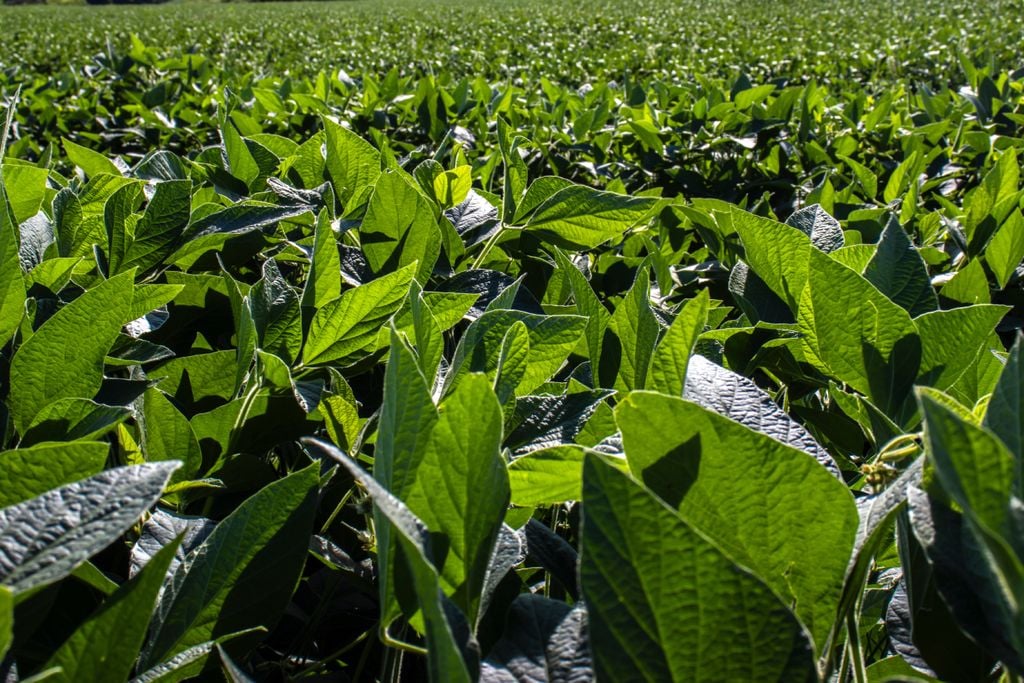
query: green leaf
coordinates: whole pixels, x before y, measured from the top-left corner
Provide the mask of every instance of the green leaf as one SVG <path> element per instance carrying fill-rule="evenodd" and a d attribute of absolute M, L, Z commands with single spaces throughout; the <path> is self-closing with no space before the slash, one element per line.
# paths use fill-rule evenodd
<path fill-rule="evenodd" d="M 812 204 L 795 212 L 786 220 L 786 224 L 801 230 L 810 238 L 812 244 L 826 253 L 834 252 L 844 246 L 844 237 L 840 223 L 830 215 L 818 204 Z"/>
<path fill-rule="evenodd" d="M 132 268 L 137 268 L 139 272 L 146 272 L 164 261 L 177 247 L 189 222 L 190 215 L 192 182 L 188 180 L 178 180 L 158 183 L 144 213 L 135 225 L 133 237 L 127 246 L 123 258 L 116 267 L 111 262 L 111 272 L 119 272 Z"/>
<path fill-rule="evenodd" d="M 924 420 L 927 451 L 943 488 L 967 515 L 987 531 L 996 535 L 1013 533 L 1010 513 L 1010 499 L 1015 489 L 1018 465 L 1014 457 L 1002 442 L 991 433 L 962 419 L 933 396 L 932 390 L 922 389 L 919 393 Z"/>
<path fill-rule="evenodd" d="M 192 479 L 199 475 L 203 458 L 199 443 L 187 418 L 171 403 L 166 394 L 155 388 L 150 388 L 144 393 L 141 414 L 137 413 L 136 418 L 142 430 L 141 446 L 147 462 L 156 462 L 174 459 L 181 460 L 184 464 L 175 474 L 171 481 L 175 483 Z"/>
<path fill-rule="evenodd" d="M 81 146 L 63 137 L 62 144 L 70 161 L 85 172 L 87 176 L 93 177 L 105 174 L 117 176 L 123 175 L 119 167 L 102 154 Z"/>
<path fill-rule="evenodd" d="M 554 245 L 581 250 L 591 249 L 622 234 L 645 218 L 658 203 L 658 199 L 647 197 L 635 197 L 597 190 L 579 185 L 574 185 L 557 191 L 540 204 L 525 224 L 525 230 L 537 233 Z"/>
<path fill-rule="evenodd" d="M 390 272 L 415 262 L 419 263 L 418 276 L 423 283 L 428 279 L 440 252 L 441 237 L 434 208 L 429 200 L 415 187 L 414 182 L 405 172 L 388 170 L 378 178 L 359 231 L 362 249 L 373 272 L 378 274 Z"/>
<path fill-rule="evenodd" d="M 734 208 L 730 214 L 733 227 L 739 235 L 743 243 L 746 262 L 773 292 L 788 305 L 791 311 L 796 312 L 808 275 L 809 254 L 814 250 L 810 238 L 799 229 Z"/>
<path fill-rule="evenodd" d="M 33 446 L 0 452 L 0 508 L 20 503 L 56 488 L 102 472 L 110 446 L 105 443 L 84 441 L 39 443 Z"/>
<path fill-rule="evenodd" d="M 381 327 L 398 311 L 407 295 L 416 267 L 414 263 L 402 269 L 345 292 L 337 299 L 318 310 L 311 323 L 303 356 L 303 361 L 306 365 L 347 362 L 357 359 L 360 353 L 373 344 Z"/>
<path fill-rule="evenodd" d="M 379 514 L 394 529 L 407 561 L 419 607 L 422 612 L 425 629 L 429 679 L 435 683 L 467 683 L 475 678 L 467 669 L 467 663 L 453 632 L 452 617 L 465 619 L 454 605 L 448 607 L 440 585 L 439 573 L 436 567 L 436 556 L 431 537 L 425 525 L 395 496 L 360 468 L 357 463 L 331 445 L 321 441 L 307 439 L 305 443 L 330 457 L 344 467 L 369 493 L 375 504 L 375 519 Z"/>
<path fill-rule="evenodd" d="M 258 336 L 258 348 L 275 355 L 289 365 L 297 359 L 303 342 L 302 315 L 299 297 L 287 280 L 283 277 L 273 257 L 264 262 L 262 270 L 263 278 L 252 287 L 247 298 L 253 323 Z"/>
<path fill-rule="evenodd" d="M 863 276 L 892 301 L 906 310 L 914 317 L 938 309 L 938 301 L 931 284 L 926 265 L 904 230 L 895 219 L 890 219 L 881 235 L 877 249 L 863 272 Z"/>
<path fill-rule="evenodd" d="M 1024 365 L 1021 361 L 1022 338 L 1018 337 L 1010 352 L 1001 375 L 988 403 L 984 419 L 984 426 L 999 438 L 1015 457 L 1017 465 L 1017 471 L 1015 477 L 1015 487 L 1018 497 L 1024 497 Z"/>
<path fill-rule="evenodd" d="M 682 399 L 645 392 L 634 392 L 615 408 L 630 471 L 671 506 L 678 509 L 685 522 L 711 539 L 730 557 L 754 572 L 794 610 L 821 649 L 834 621 L 858 525 L 858 515 L 847 487 L 808 455 Z"/>
<path fill-rule="evenodd" d="M 1009 217 L 994 235 L 985 250 L 985 260 L 995 276 L 1000 289 L 1004 289 L 1013 275 L 1016 269 L 1024 259 L 1024 217 L 1020 210 L 1014 210 Z"/>
<path fill-rule="evenodd" d="M 508 473 L 511 490 L 511 501 L 514 505 L 524 507 L 534 507 L 581 500 L 582 494 L 582 465 L 584 458 L 584 448 L 572 445 L 562 445 L 533 451 L 515 459 L 508 465 Z"/>
<path fill-rule="evenodd" d="M 374 479 L 399 499 L 404 499 L 415 485 L 416 473 L 425 455 L 438 414 L 415 354 L 398 334 L 392 329 L 390 353 L 385 372 L 382 404 L 373 467 Z M 383 511 L 377 509 L 374 515 L 377 542 L 380 601 L 382 608 L 382 622 L 387 623 L 397 615 L 397 601 L 395 597 L 395 554 L 397 541 L 393 538 L 391 523 Z"/>
<path fill-rule="evenodd" d="M 572 291 L 577 313 L 587 319 L 585 332 L 587 343 L 587 347 L 592 369 L 600 362 L 604 336 L 611 315 L 594 292 L 589 282 L 584 275 L 565 255 L 560 249 L 552 250 L 558 267 L 568 279 Z"/>
<path fill-rule="evenodd" d="M 523 323 L 529 331 L 529 353 L 526 370 L 515 391 L 517 396 L 529 394 L 551 378 L 579 342 L 587 321 L 579 316 L 564 315 L 550 316 L 526 313 L 518 310 L 499 309 L 487 311 L 470 326 L 459 342 L 448 374 L 445 379 L 445 393 L 451 390 L 467 372 L 482 372 L 493 381 L 496 375 L 506 334 L 517 321 Z"/>
<path fill-rule="evenodd" d="M 260 175 L 260 167 L 236 126 L 229 115 L 220 126 L 220 130 L 229 172 L 243 182 L 247 187 L 252 188 L 254 182 Z"/>
<path fill-rule="evenodd" d="M 135 577 L 125 583 L 112 595 L 107 598 L 98 611 L 87 619 L 51 656 L 42 669 L 59 667 L 63 670 L 54 679 L 62 681 L 90 680 L 99 683 L 121 683 L 128 678 L 143 642 L 158 594 L 181 539 L 176 539 L 159 551 Z"/>
<path fill-rule="evenodd" d="M 807 286 L 800 300 L 797 323 L 802 336 L 802 347 L 809 360 L 826 373 L 846 383 L 867 396 L 889 416 L 897 415 L 906 400 L 920 365 L 921 343 L 909 314 L 883 295 L 861 276 L 817 250 L 809 250 Z"/>
<path fill-rule="evenodd" d="M 472 168 L 466 164 L 441 174 L 434 178 L 432 189 L 436 198 L 445 207 L 452 207 L 461 203 L 465 200 L 472 186 Z"/>
<path fill-rule="evenodd" d="M 5 345 L 17 331 L 24 313 L 25 299 L 25 285 L 19 258 L 18 226 L 11 212 L 4 187 L 4 181 L 0 177 L 0 346 Z"/>
<path fill-rule="evenodd" d="M 143 665 L 148 667 L 197 645 L 243 629 L 262 627 L 270 629 L 284 611 L 302 571 L 316 509 L 319 480 L 319 464 L 314 464 L 266 486 L 249 498 L 219 523 L 213 533 L 181 563 L 162 595 L 157 616 L 142 658 Z M 242 651 L 253 642 L 247 638 L 245 644 L 235 643 Z M 266 580 L 270 572 L 274 581 Z"/>
<path fill-rule="evenodd" d="M 157 501 L 178 462 L 169 462 L 111 469 L 90 478 L 56 489 L 24 502 L 0 510 L 0 538 L 4 539 L 0 562 L 0 583 L 20 593 L 58 581 L 112 542 L 136 522 L 140 515 Z"/>
<path fill-rule="evenodd" d="M 99 390 L 103 377 L 103 360 L 116 339 L 122 325 L 128 321 L 128 313 L 133 294 L 133 273 L 129 272 L 102 282 L 60 310 L 37 330 L 35 334 L 18 349 L 11 363 L 9 406 L 16 427 L 22 434 L 34 419 L 46 406 L 65 398 L 91 399 Z"/>
<path fill-rule="evenodd" d="M 936 311 L 922 315 L 914 320 L 921 340 L 922 354 L 918 383 L 943 390 L 953 386 L 978 358 L 989 349 L 989 339 L 998 323 L 1008 311 L 1009 307 L 990 305 L 979 305 L 948 310 Z"/>
<path fill-rule="evenodd" d="M 301 304 L 303 308 L 319 309 L 341 296 L 341 263 L 336 238 L 326 210 L 322 210 L 318 216 L 315 227 L 314 247 L 309 271 L 302 294 Z"/>
<path fill-rule="evenodd" d="M 621 391 L 645 388 L 650 361 L 654 353 L 660 327 L 650 305 L 650 286 L 648 270 L 642 268 L 638 273 L 631 289 L 624 297 L 611 316 L 607 328 L 614 336 L 606 334 L 602 348 L 602 356 L 598 374 L 601 385 Z"/>
<path fill-rule="evenodd" d="M 475 623 L 491 554 L 509 502 L 509 485 L 505 462 L 501 454 L 503 413 L 488 380 L 483 375 L 471 374 L 462 381 L 438 407 L 438 421 L 434 425 L 417 471 L 415 485 L 404 497 L 405 505 L 425 523 L 432 534 L 442 534 L 447 542 L 447 554 L 440 569 L 442 584 L 471 623 Z"/>
<path fill-rule="evenodd" d="M 14 597 L 12 592 L 4 586 L 0 586 L 0 661 L 3 661 L 13 640 L 14 602 Z"/>
<path fill-rule="evenodd" d="M 980 260 L 975 258 L 957 272 L 940 290 L 940 297 L 956 305 L 972 305 L 991 302 L 991 294 L 986 274 Z"/>
<path fill-rule="evenodd" d="M 601 680 L 714 681 L 756 681 L 807 680 L 813 677 L 813 661 L 803 628 L 781 600 L 762 582 L 644 488 L 593 453 L 584 460 L 580 578 L 587 609 L 595 678 Z"/>
<path fill-rule="evenodd" d="M 689 360 L 699 336 L 706 326 L 710 301 L 708 290 L 704 289 L 695 297 L 686 302 L 658 345 L 651 360 L 649 379 L 644 388 L 675 396 L 682 396 L 684 388 Z"/>
<path fill-rule="evenodd" d="M 345 208 L 356 193 L 363 188 L 374 184 L 380 174 L 380 153 L 371 145 L 356 134 L 331 120 L 324 118 L 323 122 L 326 138 L 326 169 L 333 185 L 335 193 Z"/>

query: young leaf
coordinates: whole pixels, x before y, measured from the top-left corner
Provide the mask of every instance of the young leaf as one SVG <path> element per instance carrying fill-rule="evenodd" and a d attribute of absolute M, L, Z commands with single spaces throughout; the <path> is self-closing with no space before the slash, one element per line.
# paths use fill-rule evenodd
<path fill-rule="evenodd" d="M 573 445 L 562 445 L 532 451 L 512 461 L 507 468 L 511 490 L 511 501 L 514 505 L 524 507 L 534 507 L 581 500 L 582 486 L 582 465 L 584 457 L 584 448 Z"/>
<path fill-rule="evenodd" d="M 1015 490 L 1018 497 L 1024 498 L 1024 365 L 1021 361 L 1021 352 L 1022 340 L 1019 336 L 1011 349 L 1002 373 L 989 401 L 984 419 L 984 426 L 998 437 L 1014 456 L 1017 463 L 1017 471 L 1015 475 Z"/>
<path fill-rule="evenodd" d="M 363 188 L 374 184 L 380 174 L 380 153 L 358 135 L 329 119 L 324 118 L 323 122 L 326 135 L 326 168 L 334 188 L 334 192 L 343 205 L 347 206 L 352 197 Z"/>
<path fill-rule="evenodd" d="M 25 284 L 19 258 L 18 235 L 18 226 L 9 207 L 2 177 L 0 177 L 0 346 L 5 345 L 15 333 L 24 314 L 25 294 Z"/>
<path fill-rule="evenodd" d="M 0 661 L 4 661 L 5 656 L 13 640 L 14 600 L 13 593 L 6 587 L 0 585 Z"/>
<path fill-rule="evenodd" d="M 580 578 L 587 607 L 595 677 L 600 680 L 718 681 L 725 680 L 761 681 L 804 680 L 812 676 L 813 660 L 803 627 L 768 586 L 737 563 L 652 494 L 597 455 L 591 454 L 584 461 Z"/>
<path fill-rule="evenodd" d="M 336 238 L 326 209 L 320 212 L 316 221 L 314 244 L 310 267 L 303 291 L 301 303 L 303 308 L 319 309 L 341 296 L 341 265 Z"/>
<path fill-rule="evenodd" d="M 903 308 L 914 317 L 938 309 L 938 303 L 936 295 L 932 287 L 926 266 L 921 256 L 898 221 L 893 218 L 888 221 L 879 241 L 877 249 L 863 272 L 863 276 L 892 301 Z"/>
<path fill-rule="evenodd" d="M 660 327 L 650 305 L 650 288 L 649 275 L 646 269 L 640 269 L 632 287 L 612 314 L 607 328 L 614 336 L 606 334 L 602 347 L 602 355 L 599 372 L 601 386 L 612 387 L 619 391 L 627 391 L 645 388 L 650 361 L 655 349 Z"/>
<path fill-rule="evenodd" d="M 19 348 L 11 363 L 9 406 L 18 431 L 24 433 L 35 417 L 47 406 L 63 398 L 93 399 L 102 384 L 104 358 L 116 339 L 122 325 L 126 323 L 133 292 L 133 273 L 129 272 L 100 283 L 60 310 L 37 330 L 35 334 Z"/>
<path fill-rule="evenodd" d="M 997 324 L 1010 311 L 1007 307 L 991 305 L 978 305 L 947 310 L 934 311 L 920 316 L 914 320 L 922 343 L 922 356 L 917 383 L 943 390 L 953 386 L 980 356 L 989 350 L 989 340 Z"/>
<path fill-rule="evenodd" d="M 177 482 L 193 479 L 197 476 L 202 465 L 202 454 L 199 443 L 187 418 L 175 407 L 164 393 L 155 388 L 150 388 L 144 394 L 141 413 L 136 417 L 142 429 L 141 447 L 148 463 L 176 459 L 183 461 L 183 466 L 175 474 L 172 481 Z"/>
<path fill-rule="evenodd" d="M 19 593 L 58 581 L 115 540 L 134 523 L 159 498 L 173 471 L 181 463 L 169 462 L 111 469 L 92 477 L 48 492 L 22 503 L 0 510 L 0 583 Z"/>
<path fill-rule="evenodd" d="M 387 273 L 415 262 L 419 264 L 417 274 L 423 283 L 428 279 L 440 252 L 441 237 L 434 208 L 429 200 L 414 186 L 413 182 L 404 172 L 388 170 L 378 178 L 367 210 L 359 229 L 362 250 L 373 272 L 379 274 Z"/>

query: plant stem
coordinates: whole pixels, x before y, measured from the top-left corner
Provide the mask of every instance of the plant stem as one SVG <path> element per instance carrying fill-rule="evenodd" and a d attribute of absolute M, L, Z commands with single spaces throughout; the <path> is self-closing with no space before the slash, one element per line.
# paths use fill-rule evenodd
<path fill-rule="evenodd" d="M 499 237 L 501 236 L 505 229 L 505 225 L 502 221 L 492 236 L 488 238 L 480 252 L 475 259 L 471 267 L 472 269 L 476 269 L 480 268 L 489 252 L 497 242 Z"/>

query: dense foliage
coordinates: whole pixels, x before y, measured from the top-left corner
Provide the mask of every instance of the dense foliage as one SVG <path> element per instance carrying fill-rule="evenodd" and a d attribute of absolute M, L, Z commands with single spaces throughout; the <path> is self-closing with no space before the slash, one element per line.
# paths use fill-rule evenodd
<path fill-rule="evenodd" d="M 675 2 L 558 4 L 528 1 L 454 8 L 444 4 L 307 6 L 18 9 L 0 11 L 0 90 L 6 98 L 0 172 L 0 659 L 5 680 L 340 680 L 1019 681 L 1024 675 L 1024 366 L 1018 337 L 1024 310 L 1024 202 L 1019 159 L 1024 150 L 1024 74 L 1017 71 L 1024 18 L 1019 2 Z"/>

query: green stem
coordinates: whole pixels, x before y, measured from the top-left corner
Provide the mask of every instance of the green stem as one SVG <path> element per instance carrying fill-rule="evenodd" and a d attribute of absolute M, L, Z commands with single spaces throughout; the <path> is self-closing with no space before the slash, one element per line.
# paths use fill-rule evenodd
<path fill-rule="evenodd" d="M 481 251 L 475 259 L 471 267 L 473 270 L 480 268 L 489 252 L 497 242 L 499 237 L 503 234 L 506 225 L 502 222 L 492 236 L 485 243 Z"/>
<path fill-rule="evenodd" d="M 857 616 L 859 609 L 859 604 L 857 609 L 851 611 L 847 618 L 847 649 L 849 653 L 849 662 L 852 673 L 854 683 L 867 683 L 868 679 L 864 660 Z"/>
<path fill-rule="evenodd" d="M 320 533 L 322 534 L 326 534 L 328 530 L 355 491 L 355 487 L 351 487 L 343 496 L 322 527 Z"/>
<path fill-rule="evenodd" d="M 407 652 L 423 656 L 427 656 L 427 649 L 393 638 L 388 632 L 389 625 L 381 625 L 378 634 L 381 642 L 387 646 L 403 652 Z"/>

